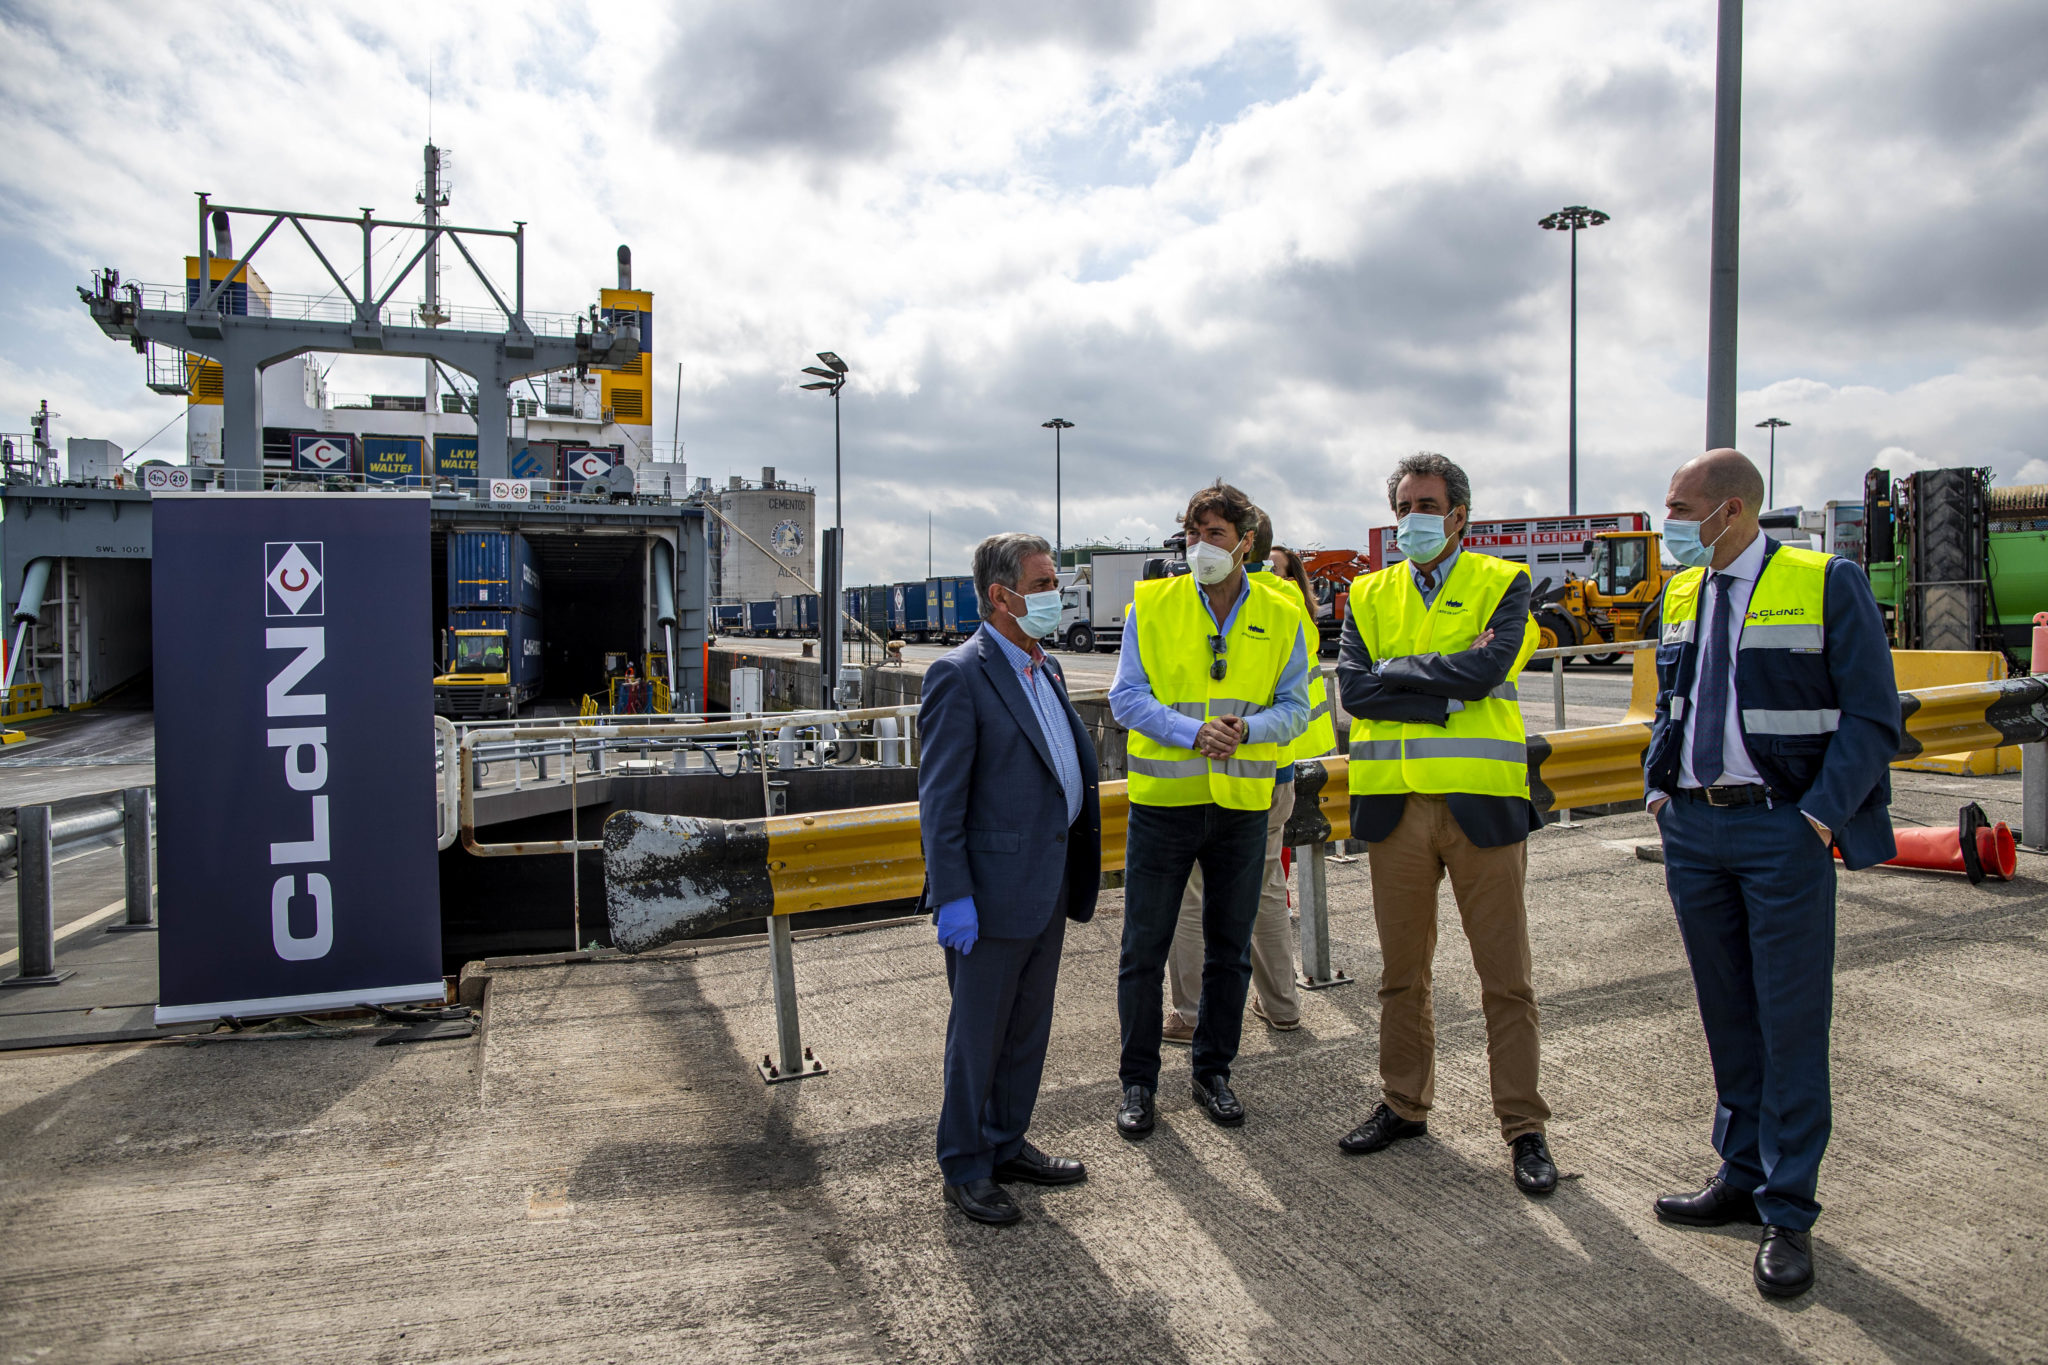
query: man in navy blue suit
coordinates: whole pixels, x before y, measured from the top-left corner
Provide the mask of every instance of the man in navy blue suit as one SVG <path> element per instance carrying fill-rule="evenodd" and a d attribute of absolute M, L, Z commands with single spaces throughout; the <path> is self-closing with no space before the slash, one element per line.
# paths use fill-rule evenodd
<path fill-rule="evenodd" d="M 1002 1183 L 1071 1184 L 1086 1178 L 1080 1161 L 1047 1156 L 1026 1140 L 1047 1049 L 1065 923 L 1093 918 L 1100 876 L 1100 818 L 1096 753 L 1088 732 L 1068 699 L 1061 670 L 1039 645 L 1058 625 L 1061 597 L 1050 545 L 1037 536 L 1006 532 L 983 541 L 974 554 L 974 577 L 984 624 L 966 642 L 931 665 L 924 678 L 920 719 L 920 824 L 926 875 L 923 903 L 934 915 L 952 997 L 945 1049 L 945 1090 L 936 1139 L 945 1199 L 975 1222 L 1006 1225 L 1022 1217 Z"/>
<path fill-rule="evenodd" d="M 1804 1293 L 1814 1282 L 1809 1231 L 1819 1212 L 1816 1176 L 1832 1127 L 1828 1064 L 1835 940 L 1836 876 L 1831 846 L 1852 870 L 1887 860 L 1896 852 L 1889 817 L 1888 765 L 1899 749 L 1902 719 L 1885 631 L 1867 579 L 1854 563 L 1763 537 L 1758 520 L 1766 485 L 1753 464 L 1734 449 L 1717 449 L 1684 464 L 1673 477 L 1667 495 L 1666 547 L 1686 569 L 1669 580 L 1661 600 L 1657 709 L 1646 761 L 1648 804 L 1660 826 L 1668 888 L 1693 975 L 1718 1093 L 1713 1139 L 1723 1163 L 1704 1188 L 1657 1199 L 1657 1217 L 1683 1226 L 1763 1225 L 1752 1277 L 1759 1292 L 1782 1299 Z"/>

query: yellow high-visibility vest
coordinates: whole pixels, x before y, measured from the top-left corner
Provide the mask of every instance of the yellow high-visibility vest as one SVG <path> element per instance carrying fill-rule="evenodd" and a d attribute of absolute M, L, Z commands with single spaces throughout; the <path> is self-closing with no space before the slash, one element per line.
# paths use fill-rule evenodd
<path fill-rule="evenodd" d="M 1738 637 L 1737 694 L 1742 705 L 1740 724 L 1744 736 L 1824 736 L 1839 727 L 1840 711 L 1824 654 L 1826 576 L 1831 555 L 1781 543 L 1767 558 L 1753 590 Z M 1682 726 L 1697 673 L 1692 648 L 1697 646 L 1699 605 L 1707 575 L 1705 568 L 1691 568 L 1674 576 L 1665 589 L 1660 644 L 1685 646 L 1683 664 L 1660 662 L 1660 672 L 1670 673 L 1671 719 Z"/>
<path fill-rule="evenodd" d="M 1320 663 L 1320 633 L 1314 616 L 1296 583 L 1266 570 L 1252 576 L 1258 581 L 1269 581 L 1301 606 L 1305 657 L 1309 671 L 1308 690 L 1311 714 L 1308 729 L 1284 749 L 1284 762 L 1323 758 L 1337 751 L 1337 739 L 1327 685 Z"/>
<path fill-rule="evenodd" d="M 1353 719 L 1349 749 L 1349 783 L 1352 794 L 1458 793 L 1528 798 L 1526 734 L 1518 700 L 1517 680 L 1539 637 L 1532 617 L 1526 627 L 1522 646 L 1505 682 L 1490 695 L 1449 714 L 1445 725 Z M 1483 631 L 1509 588 L 1528 572 L 1523 566 L 1464 549 L 1431 605 L 1425 605 L 1408 563 L 1398 563 L 1353 581 L 1350 597 L 1350 617 L 1375 662 L 1419 653 L 1452 653 L 1468 648 Z"/>
<path fill-rule="evenodd" d="M 1301 633 L 1300 612 L 1293 599 L 1256 575 L 1248 577 L 1249 591 L 1221 643 L 1226 676 L 1213 679 L 1215 624 L 1201 598 L 1201 589 L 1191 575 L 1139 582 L 1134 593 L 1139 648 L 1155 699 L 1181 714 L 1202 721 L 1225 716 L 1249 717 L 1269 708 Z M 1166 745 L 1133 729 L 1127 734 L 1128 795 L 1133 804 L 1179 806 L 1213 803 L 1233 810 L 1269 810 L 1277 765 L 1284 756 L 1281 744 L 1241 744 L 1229 760 L 1212 760 L 1191 749 Z"/>

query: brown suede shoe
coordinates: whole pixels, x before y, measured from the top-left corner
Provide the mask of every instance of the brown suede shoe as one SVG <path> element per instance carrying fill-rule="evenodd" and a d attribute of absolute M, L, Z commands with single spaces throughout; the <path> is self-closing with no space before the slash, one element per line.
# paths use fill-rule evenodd
<path fill-rule="evenodd" d="M 1285 1032 L 1297 1030 L 1301 1027 L 1299 1017 L 1284 1021 L 1273 1018 L 1266 1010 L 1261 999 L 1254 993 L 1251 998 L 1250 1005 L 1251 1012 L 1272 1029 Z"/>
<path fill-rule="evenodd" d="M 1193 1025 L 1183 1022 L 1177 1012 L 1168 1011 L 1162 1029 L 1161 1042 L 1165 1044 L 1180 1046 L 1191 1046 L 1194 1033 Z"/>

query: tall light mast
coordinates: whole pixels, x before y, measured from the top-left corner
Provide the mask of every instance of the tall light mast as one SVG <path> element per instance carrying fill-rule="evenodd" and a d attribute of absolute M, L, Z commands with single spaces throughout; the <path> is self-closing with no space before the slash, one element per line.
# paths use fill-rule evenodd
<path fill-rule="evenodd" d="M 421 325 L 435 328 L 450 320 L 440 305 L 440 257 L 438 237 L 432 232 L 441 222 L 441 210 L 449 204 L 449 191 L 443 180 L 444 154 L 442 150 L 429 141 L 424 150 L 424 177 L 415 201 L 423 207 L 425 224 L 429 232 L 423 264 L 425 293 L 420 313 Z M 434 426 L 433 415 L 439 410 L 437 366 L 431 358 L 424 362 L 425 369 L 424 390 L 428 430 Z"/>

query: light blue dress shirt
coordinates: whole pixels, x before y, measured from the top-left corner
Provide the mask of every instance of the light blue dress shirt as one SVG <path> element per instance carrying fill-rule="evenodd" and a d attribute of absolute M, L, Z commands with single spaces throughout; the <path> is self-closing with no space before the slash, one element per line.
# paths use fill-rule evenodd
<path fill-rule="evenodd" d="M 1134 603 L 1126 609 L 1119 661 L 1109 698 L 1114 718 L 1123 726 L 1172 747 L 1193 749 L 1202 722 L 1166 706 L 1154 696 L 1141 654 Z M 1246 718 L 1246 743 L 1285 745 L 1305 731 L 1309 722 L 1307 652 L 1298 628 L 1294 646 L 1277 682 L 1274 700 L 1266 709 Z M 1217 633 L 1227 636 L 1251 589 L 1248 577 L 1224 618 L 1217 626 Z M 1215 617 L 1207 595 L 1197 587 L 1199 598 L 1214 623 Z"/>
<path fill-rule="evenodd" d="M 1461 545 L 1431 570 L 1426 572 L 1413 561 L 1409 561 L 1411 572 L 1426 607 L 1433 607 L 1434 600 L 1449 577 L 1462 551 Z"/>
<path fill-rule="evenodd" d="M 1020 683 L 1037 719 L 1053 760 L 1055 774 L 1065 793 L 1069 826 L 1078 819 L 1083 802 L 1084 786 L 1071 727 L 1057 689 L 1044 664 L 1042 652 L 1034 656 L 1016 645 L 991 626 L 987 631 L 1000 647 L 1018 674 Z"/>

